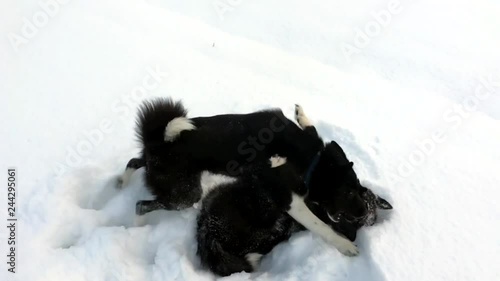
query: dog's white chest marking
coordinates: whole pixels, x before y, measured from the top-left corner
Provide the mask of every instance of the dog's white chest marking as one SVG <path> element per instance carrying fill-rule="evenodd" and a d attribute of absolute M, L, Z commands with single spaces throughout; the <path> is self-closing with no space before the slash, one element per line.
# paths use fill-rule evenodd
<path fill-rule="evenodd" d="M 219 174 L 215 174 L 208 171 L 203 171 L 200 178 L 200 182 L 202 189 L 202 195 L 201 200 L 211 191 L 220 186 L 224 184 L 230 183 L 234 183 L 237 179 L 235 178 Z"/>
<path fill-rule="evenodd" d="M 359 252 L 356 246 L 349 240 L 339 235 L 331 228 L 326 224 L 314 215 L 309 209 L 305 203 L 303 198 L 293 192 L 292 197 L 292 201 L 288 214 L 307 229 L 323 238 L 327 242 L 331 244 L 337 248 L 342 254 L 349 256 L 356 256 Z"/>

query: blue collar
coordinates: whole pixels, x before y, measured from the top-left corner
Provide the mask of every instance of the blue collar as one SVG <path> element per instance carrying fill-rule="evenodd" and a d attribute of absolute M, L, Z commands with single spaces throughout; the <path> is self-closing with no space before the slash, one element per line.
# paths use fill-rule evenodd
<path fill-rule="evenodd" d="M 312 173 L 315 169 L 318 163 L 320 158 L 321 152 L 318 152 L 312 161 L 306 173 L 304 181 L 306 188 L 309 188 L 310 178 L 311 180 Z"/>

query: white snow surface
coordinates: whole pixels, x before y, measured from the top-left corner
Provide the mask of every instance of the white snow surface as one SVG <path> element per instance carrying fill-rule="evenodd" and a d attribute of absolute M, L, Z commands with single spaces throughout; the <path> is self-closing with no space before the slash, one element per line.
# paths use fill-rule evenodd
<path fill-rule="evenodd" d="M 257 0 L 69 0 L 5 1 L 0 2 L 0 50 L 1 158 L 0 220 L 7 225 L 7 167 L 18 168 L 16 274 L 7 271 L 8 228 L 0 226 L 0 280 L 94 280 L 213 280 L 219 278 L 199 266 L 194 237 L 197 211 L 193 208 L 182 211 L 156 211 L 138 220 L 134 213 L 135 201 L 150 198 L 141 180 L 142 169 L 133 174 L 128 188 L 117 190 L 114 183 L 129 159 L 139 153 L 134 134 L 136 108 L 143 99 L 167 96 L 183 100 L 192 117 L 226 113 L 242 113 L 278 106 L 292 119 L 294 104 L 299 103 L 326 140 L 333 139 L 341 143 L 363 183 L 393 203 L 394 211 L 384 213 L 376 225 L 362 229 L 356 242 L 361 250 L 359 257 L 347 258 L 309 232 L 300 232 L 265 256 L 257 272 L 235 274 L 222 280 L 411 280 L 498 281 L 500 258 L 500 53 L 500 3 L 494 0 L 403 0 L 313 1 L 283 0 L 269 1 Z M 342 48 L 348 44 L 355 46 L 356 30 L 373 28 L 367 42 L 347 60 Z M 382 24 L 374 25 L 374 15 L 394 4 L 399 10 Z M 44 18 L 45 8 L 52 14 Z M 217 178 L 204 182 L 213 185 Z M 38 25 L 29 27 L 27 21 Z"/>

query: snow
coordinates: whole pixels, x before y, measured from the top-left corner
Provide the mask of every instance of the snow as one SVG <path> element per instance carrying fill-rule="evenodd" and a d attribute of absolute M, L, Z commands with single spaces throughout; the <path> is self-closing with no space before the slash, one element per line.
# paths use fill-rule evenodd
<path fill-rule="evenodd" d="M 133 214 L 136 200 L 150 198 L 141 181 L 142 169 L 133 174 L 128 189 L 115 190 L 116 178 L 138 151 L 133 132 L 136 107 L 145 98 L 167 96 L 183 100 L 191 116 L 249 112 L 269 107 L 280 107 L 292 118 L 295 103 L 299 103 L 325 139 L 335 139 L 343 146 L 365 184 L 390 201 L 395 209 L 383 215 L 380 224 L 362 229 L 357 240 L 361 255 L 348 259 L 307 231 L 298 234 L 265 257 L 258 272 L 235 274 L 223 280 L 496 280 L 500 274 L 500 208 L 498 203 L 500 176 L 500 63 L 499 2 L 491 0 L 463 1 L 361 0 L 357 1 L 167 0 L 63 0 L 34 1 L 1 1 L 0 6 L 0 30 L 4 39 L 0 42 L 1 168 L 18 168 L 17 211 L 18 218 L 16 275 L 7 271 L 7 227 L 0 227 L 1 280 L 212 280 L 217 278 L 199 266 L 194 238 L 195 208 L 178 212 L 158 211 L 139 219 Z M 6 187 L 0 190 L 2 209 L 7 210 Z M 351 56 L 344 54 L 347 45 L 357 48 Z M 371 27 L 372 36 L 359 35 Z M 6 223 L 7 211 L 2 211 L 0 219 Z M 2 172 L 1 182 L 7 183 L 6 172 Z"/>

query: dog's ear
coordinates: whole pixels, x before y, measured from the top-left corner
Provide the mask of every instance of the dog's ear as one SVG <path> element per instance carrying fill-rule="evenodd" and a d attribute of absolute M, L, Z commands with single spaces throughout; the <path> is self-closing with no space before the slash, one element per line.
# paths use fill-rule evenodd
<path fill-rule="evenodd" d="M 377 197 L 376 202 L 376 204 L 378 208 L 386 210 L 393 209 L 392 205 L 386 200 L 380 197 Z"/>

